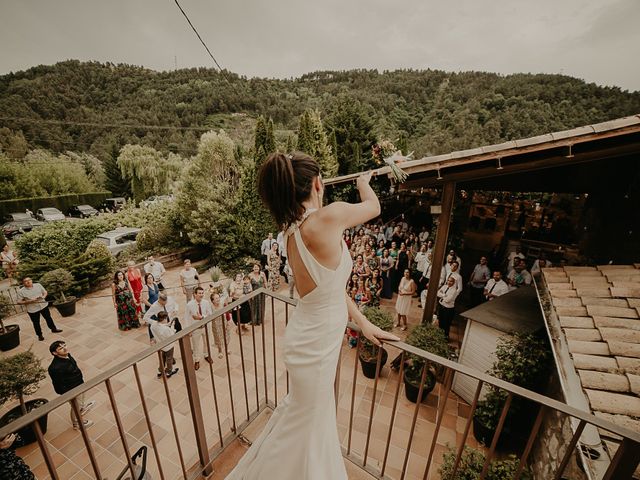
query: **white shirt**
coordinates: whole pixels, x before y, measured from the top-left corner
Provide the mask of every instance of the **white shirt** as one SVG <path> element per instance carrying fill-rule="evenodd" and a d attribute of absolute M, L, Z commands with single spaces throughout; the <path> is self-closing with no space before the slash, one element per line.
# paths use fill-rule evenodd
<path fill-rule="evenodd" d="M 392 239 L 394 230 L 391 226 L 387 227 L 386 232 L 385 230 L 386 241 L 390 242 Z"/>
<path fill-rule="evenodd" d="M 532 282 L 532 277 L 530 273 L 526 270 L 521 270 L 519 274 L 515 269 L 509 273 L 507 278 L 513 282 L 517 284 L 511 288 L 518 288 L 523 285 L 530 285 Z M 516 281 L 518 276 L 520 276 L 522 281 L 520 282 Z"/>
<path fill-rule="evenodd" d="M 176 316 L 178 311 L 178 307 L 176 303 L 172 297 L 168 297 L 167 302 L 165 308 L 157 301 L 151 305 L 145 313 L 143 317 L 143 322 L 152 325 L 157 322 L 151 316 L 157 316 L 158 312 L 166 310 L 168 314 L 170 319 Z"/>
<path fill-rule="evenodd" d="M 459 292 L 455 285 L 450 287 L 448 285 L 444 285 L 437 291 L 437 297 L 440 298 L 439 303 L 443 306 L 447 308 L 454 308 L 456 298 L 459 294 Z"/>
<path fill-rule="evenodd" d="M 268 239 L 263 240 L 262 244 L 261 245 L 261 254 L 264 255 L 268 255 L 273 243 L 277 241 L 276 240 L 267 238 Z"/>
<path fill-rule="evenodd" d="M 28 313 L 35 313 L 40 311 L 47 307 L 48 303 L 44 299 L 47 293 L 43 286 L 39 283 L 34 282 L 31 288 L 23 287 L 18 290 L 18 295 L 21 299 L 28 300 L 32 300 L 37 298 L 41 296 L 43 300 L 38 302 L 28 303 L 25 305 Z"/>
<path fill-rule="evenodd" d="M 455 286 L 458 293 L 462 292 L 463 286 L 463 281 L 461 275 L 460 275 L 457 270 L 456 272 L 449 272 L 448 274 L 444 275 L 441 276 L 440 283 L 443 287 L 445 285 L 447 281 L 450 277 L 455 279 Z"/>
<path fill-rule="evenodd" d="M 488 279 L 491 277 L 491 273 L 487 265 L 477 264 L 474 268 L 470 280 L 471 285 L 476 288 L 484 288 Z"/>
<path fill-rule="evenodd" d="M 378 245 L 380 241 L 382 241 L 386 243 L 387 240 L 385 235 L 383 232 L 379 232 L 376 236 L 376 245 Z"/>
<path fill-rule="evenodd" d="M 287 254 L 284 247 L 284 232 L 280 231 L 277 236 L 276 240 L 279 246 L 279 251 L 281 256 L 286 258 Z"/>
<path fill-rule="evenodd" d="M 213 309 L 212 305 L 210 301 L 204 298 L 201 301 L 199 305 L 200 306 L 201 314 L 198 308 L 198 303 L 195 298 L 188 302 L 186 306 L 185 321 L 185 328 L 201 320 L 196 318 L 197 315 L 202 315 L 205 319 L 213 314 Z"/>
<path fill-rule="evenodd" d="M 531 269 L 531 274 L 534 275 L 539 275 L 541 272 L 540 264 L 539 263 L 539 259 L 536 259 Z M 550 261 L 546 260 L 546 266 L 543 268 L 551 267 L 552 265 Z"/>
<path fill-rule="evenodd" d="M 524 254 L 513 251 L 509 254 L 508 259 L 508 265 L 507 265 L 509 273 L 514 270 L 514 266 L 513 266 L 515 258 L 517 257 L 523 260 L 525 260 L 525 258 Z"/>
<path fill-rule="evenodd" d="M 497 282 L 492 278 L 487 282 L 485 289 L 487 292 L 493 295 L 498 296 L 504 295 L 504 294 L 509 292 L 509 288 L 507 284 L 502 279 Z M 488 297 L 489 301 L 493 299 L 493 297 Z"/>
<path fill-rule="evenodd" d="M 156 282 L 161 282 L 163 276 L 166 270 L 162 263 L 157 261 L 149 262 L 144 265 L 144 270 L 147 274 L 151 273 L 153 275 Z"/>
<path fill-rule="evenodd" d="M 175 333 L 174 327 L 169 325 L 166 323 L 160 323 L 156 321 L 151 321 L 151 331 L 153 335 L 157 342 L 161 342 L 173 336 Z M 174 344 L 173 343 L 161 349 L 166 352 L 167 352 L 173 348 Z"/>
<path fill-rule="evenodd" d="M 417 265 L 417 270 L 422 273 L 426 270 L 429 263 L 427 253 L 425 252 L 418 252 L 415 257 L 415 261 Z"/>
<path fill-rule="evenodd" d="M 187 270 L 182 270 L 179 275 L 183 282 L 183 287 L 192 287 L 198 285 L 198 280 L 196 280 L 197 272 L 195 268 L 192 267 Z"/>

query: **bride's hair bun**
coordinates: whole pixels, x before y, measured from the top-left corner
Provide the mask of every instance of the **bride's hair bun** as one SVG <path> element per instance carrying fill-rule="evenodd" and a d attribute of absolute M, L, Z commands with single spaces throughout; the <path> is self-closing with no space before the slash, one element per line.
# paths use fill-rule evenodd
<path fill-rule="evenodd" d="M 269 209 L 278 225 L 289 225 L 300 219 L 304 212 L 303 202 L 310 197 L 313 179 L 321 174 L 318 163 L 310 156 L 301 152 L 295 152 L 287 154 L 277 152 L 269 155 L 260 169 L 258 180 L 258 191 L 262 200 Z"/>

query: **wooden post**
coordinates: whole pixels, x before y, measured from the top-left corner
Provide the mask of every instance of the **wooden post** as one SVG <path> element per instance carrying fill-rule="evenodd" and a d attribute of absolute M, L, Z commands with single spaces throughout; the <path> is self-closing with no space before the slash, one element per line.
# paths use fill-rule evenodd
<path fill-rule="evenodd" d="M 179 343 L 185 377 L 185 384 L 187 392 L 194 429 L 195 437 L 200 463 L 203 468 L 203 473 L 206 477 L 213 473 L 206 438 L 205 429 L 196 376 L 193 359 L 193 353 L 190 340 L 190 335 L 179 338 Z"/>
<path fill-rule="evenodd" d="M 439 221 L 432 259 L 432 268 L 427 291 L 427 296 L 423 313 L 422 323 L 431 323 L 435 309 L 438 288 L 440 283 L 441 271 L 446 255 L 446 250 L 453 207 L 456 186 L 456 182 L 448 182 L 443 185 L 442 200 L 442 211 L 439 218 Z"/>

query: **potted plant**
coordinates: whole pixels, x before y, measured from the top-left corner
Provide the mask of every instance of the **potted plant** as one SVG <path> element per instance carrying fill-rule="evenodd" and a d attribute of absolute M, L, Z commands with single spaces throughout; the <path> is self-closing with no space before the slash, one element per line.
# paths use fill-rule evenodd
<path fill-rule="evenodd" d="M 515 334 L 516 335 L 501 338 L 496 349 L 496 360 L 488 373 L 493 376 L 527 389 L 542 393 L 547 383 L 551 360 L 550 349 L 546 337 L 533 334 Z M 526 443 L 527 436 L 537 415 L 538 405 L 519 396 L 514 396 L 511 403 L 497 446 L 500 450 L 520 451 Z M 503 408 L 508 395 L 506 391 L 489 386 L 488 394 L 478 404 L 473 416 L 474 435 L 477 440 L 487 446 L 491 443 Z"/>
<path fill-rule="evenodd" d="M 214 266 L 209 269 L 209 272 L 212 280 L 212 284 L 210 286 L 211 292 L 222 294 L 224 287 L 221 281 L 222 275 L 222 271 L 218 266 Z"/>
<path fill-rule="evenodd" d="M 24 397 L 36 393 L 40 381 L 45 378 L 45 371 L 42 367 L 39 359 L 30 351 L 25 351 L 12 356 L 0 359 L 0 406 L 13 399 L 17 399 L 21 403 L 3 415 L 0 419 L 0 429 L 23 415 L 48 402 L 46 399 L 37 399 L 26 401 Z M 13 444 L 18 447 L 32 443 L 36 440 L 35 433 L 32 427 L 29 425 L 15 432 L 20 436 Z M 44 434 L 47 429 L 47 416 L 43 416 L 38 421 Z"/>
<path fill-rule="evenodd" d="M 0 293 L 0 351 L 8 351 L 18 346 L 20 342 L 19 335 L 19 325 L 15 324 L 7 325 L 4 324 L 3 320 L 11 311 L 11 301 L 4 295 Z"/>
<path fill-rule="evenodd" d="M 376 372 L 378 353 L 379 347 L 374 344 L 363 336 L 361 339 L 361 346 L 358 354 L 363 373 L 368 378 L 375 378 Z M 393 327 L 393 317 L 389 312 L 376 307 L 365 307 L 363 313 L 370 322 L 384 331 L 391 331 Z M 380 372 L 387 361 L 388 355 L 386 350 L 382 347 L 382 354 Z"/>
<path fill-rule="evenodd" d="M 436 376 L 441 369 L 438 364 L 433 363 L 415 354 L 407 353 L 405 357 L 404 376 L 405 392 L 407 399 L 415 403 L 424 401 L 428 393 L 432 391 L 436 383 Z M 445 358 L 449 356 L 449 346 L 443 331 L 439 328 L 431 324 L 420 324 L 413 328 L 407 338 L 406 343 L 410 345 Z M 419 391 L 419 386 L 421 381 L 422 371 L 425 364 L 427 369 L 427 376 L 423 389 L 422 398 L 418 399 Z"/>
<path fill-rule="evenodd" d="M 75 296 L 66 296 L 64 291 L 68 291 L 74 282 L 73 276 L 69 271 L 59 268 L 46 273 L 41 277 L 40 281 L 49 294 L 54 298 L 53 306 L 57 308 L 61 316 L 66 317 L 75 314 L 77 300 Z"/>
<path fill-rule="evenodd" d="M 474 480 L 478 478 L 482 472 L 485 460 L 485 455 L 481 451 L 465 446 L 454 477 L 453 469 L 457 455 L 457 449 L 451 446 L 443 455 L 443 461 L 438 471 L 440 475 L 441 480 Z M 513 455 L 504 459 L 496 460 L 491 461 L 487 474 L 484 478 L 487 480 L 511 480 L 515 476 L 519 463 L 519 459 Z M 525 468 L 520 475 L 520 479 L 525 480 L 531 480 L 533 478 L 529 469 Z"/>

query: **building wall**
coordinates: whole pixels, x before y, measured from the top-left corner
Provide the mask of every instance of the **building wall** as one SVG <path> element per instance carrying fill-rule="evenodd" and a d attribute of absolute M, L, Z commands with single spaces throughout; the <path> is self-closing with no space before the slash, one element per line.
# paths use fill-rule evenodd
<path fill-rule="evenodd" d="M 536 480 L 547 480 L 553 478 L 556 470 L 561 462 L 566 450 L 566 446 L 570 441 L 573 434 L 570 423 L 569 417 L 559 412 L 549 410 L 545 415 L 529 458 L 529 463 Z M 574 452 L 561 478 L 569 480 L 588 480 L 587 476 L 578 465 L 579 460 Z M 564 401 L 562 391 L 557 372 L 554 371 L 547 395 L 560 401 Z"/>

